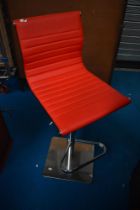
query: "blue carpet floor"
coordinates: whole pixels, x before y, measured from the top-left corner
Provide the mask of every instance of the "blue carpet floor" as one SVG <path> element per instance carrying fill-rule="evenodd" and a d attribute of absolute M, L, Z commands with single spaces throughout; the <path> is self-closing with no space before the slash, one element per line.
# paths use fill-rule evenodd
<path fill-rule="evenodd" d="M 12 80 L 8 83 L 12 90 L 8 95 L 0 94 L 0 107 L 12 109 L 12 117 L 5 113 L 4 116 L 10 133 L 13 140 L 13 145 L 7 161 L 4 170 L 0 175 L 0 210 L 119 210 L 128 210 L 128 204 L 129 183 L 132 171 L 140 157 L 140 73 L 136 72 L 122 72 L 116 71 L 113 76 L 112 85 L 122 93 L 132 98 L 133 103 L 130 105 L 78 131 L 77 136 L 82 139 L 97 140 L 102 141 L 108 146 L 108 153 L 102 158 L 95 162 L 95 170 L 93 183 L 89 185 L 75 182 L 69 182 L 46 178 L 42 177 L 42 173 L 51 137 L 57 135 L 59 131 L 53 126 L 49 128 L 48 124 L 50 121 L 49 117 L 29 90 L 28 88 L 24 91 L 20 91 L 16 80 Z"/>

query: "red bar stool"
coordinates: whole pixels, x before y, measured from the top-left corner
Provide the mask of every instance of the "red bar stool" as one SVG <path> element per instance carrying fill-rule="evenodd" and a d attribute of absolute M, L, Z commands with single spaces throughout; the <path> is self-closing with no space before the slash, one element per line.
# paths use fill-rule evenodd
<path fill-rule="evenodd" d="M 106 146 L 100 142 L 93 142 L 76 140 L 71 133 L 85 126 L 96 121 L 130 103 L 129 99 L 121 94 L 117 91 L 87 70 L 82 61 L 82 53 L 83 39 L 81 19 L 81 11 L 73 11 L 69 12 L 32 17 L 24 19 L 15 20 L 14 23 L 15 24 L 19 40 L 24 63 L 24 67 L 27 80 L 32 91 L 43 107 L 50 116 L 55 125 L 58 127 L 59 131 L 62 136 L 69 134 L 68 142 L 65 138 L 54 137 L 52 140 L 44 170 L 44 175 L 47 176 L 71 180 L 79 180 L 88 183 L 92 181 L 93 162 L 106 153 Z M 99 147 L 101 151 L 97 156 L 94 156 L 95 145 Z"/>

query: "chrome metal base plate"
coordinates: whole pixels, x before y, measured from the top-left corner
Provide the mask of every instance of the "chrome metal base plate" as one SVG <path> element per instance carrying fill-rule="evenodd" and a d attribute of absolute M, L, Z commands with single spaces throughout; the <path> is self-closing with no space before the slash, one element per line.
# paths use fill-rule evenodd
<path fill-rule="evenodd" d="M 93 174 L 93 163 L 92 163 L 85 167 L 72 174 L 67 174 L 61 171 L 60 166 L 60 162 L 64 154 L 67 147 L 67 139 L 58 137 L 53 137 L 51 141 L 51 144 L 49 150 L 47 159 L 45 165 L 43 173 L 43 176 L 48 177 L 59 179 L 69 180 L 74 181 L 79 181 L 83 182 L 88 183 L 92 182 Z M 89 144 L 88 142 L 80 140 L 76 140 L 75 144 L 75 148 L 74 152 L 73 161 L 72 160 L 73 167 L 76 167 L 83 163 L 88 161 L 89 160 L 93 159 L 94 155 L 94 146 L 93 144 Z"/>

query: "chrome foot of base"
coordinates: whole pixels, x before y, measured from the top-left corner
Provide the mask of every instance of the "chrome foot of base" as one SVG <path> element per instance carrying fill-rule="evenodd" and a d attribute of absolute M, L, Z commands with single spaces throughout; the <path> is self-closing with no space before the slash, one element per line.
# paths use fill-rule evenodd
<path fill-rule="evenodd" d="M 53 137 L 51 141 L 51 143 L 48 154 L 43 173 L 44 176 L 53 178 L 60 179 L 75 181 L 79 181 L 87 183 L 91 183 L 92 182 L 93 174 L 93 162 L 90 164 L 78 170 L 73 173 L 66 173 L 61 169 L 60 165 L 66 151 L 67 147 L 67 139 L 58 137 Z M 75 168 L 84 163 L 90 161 L 88 160 L 94 159 L 94 151 L 95 147 L 93 143 L 90 144 L 88 141 L 79 140 L 75 140 L 74 151 L 73 156 L 72 154 L 71 168 Z M 67 168 L 68 159 L 66 157 L 63 163 L 63 168 Z"/>

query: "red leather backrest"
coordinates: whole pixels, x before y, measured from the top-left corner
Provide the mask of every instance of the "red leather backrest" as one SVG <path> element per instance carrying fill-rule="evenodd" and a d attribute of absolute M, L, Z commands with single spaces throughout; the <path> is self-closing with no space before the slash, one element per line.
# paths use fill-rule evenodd
<path fill-rule="evenodd" d="M 74 12 L 69 12 L 53 14 L 33 17 L 31 17 L 24 19 L 15 20 L 14 22 L 16 26 L 24 62 L 25 71 L 28 75 L 32 76 L 43 73 L 45 71 L 47 72 L 61 68 L 61 64 L 62 62 L 62 67 L 68 65 L 72 65 L 73 62 L 76 62 L 76 59 L 81 59 L 81 53 L 83 41 L 81 20 L 80 11 L 72 11 Z M 37 69 L 40 68 L 40 70 Z"/>

